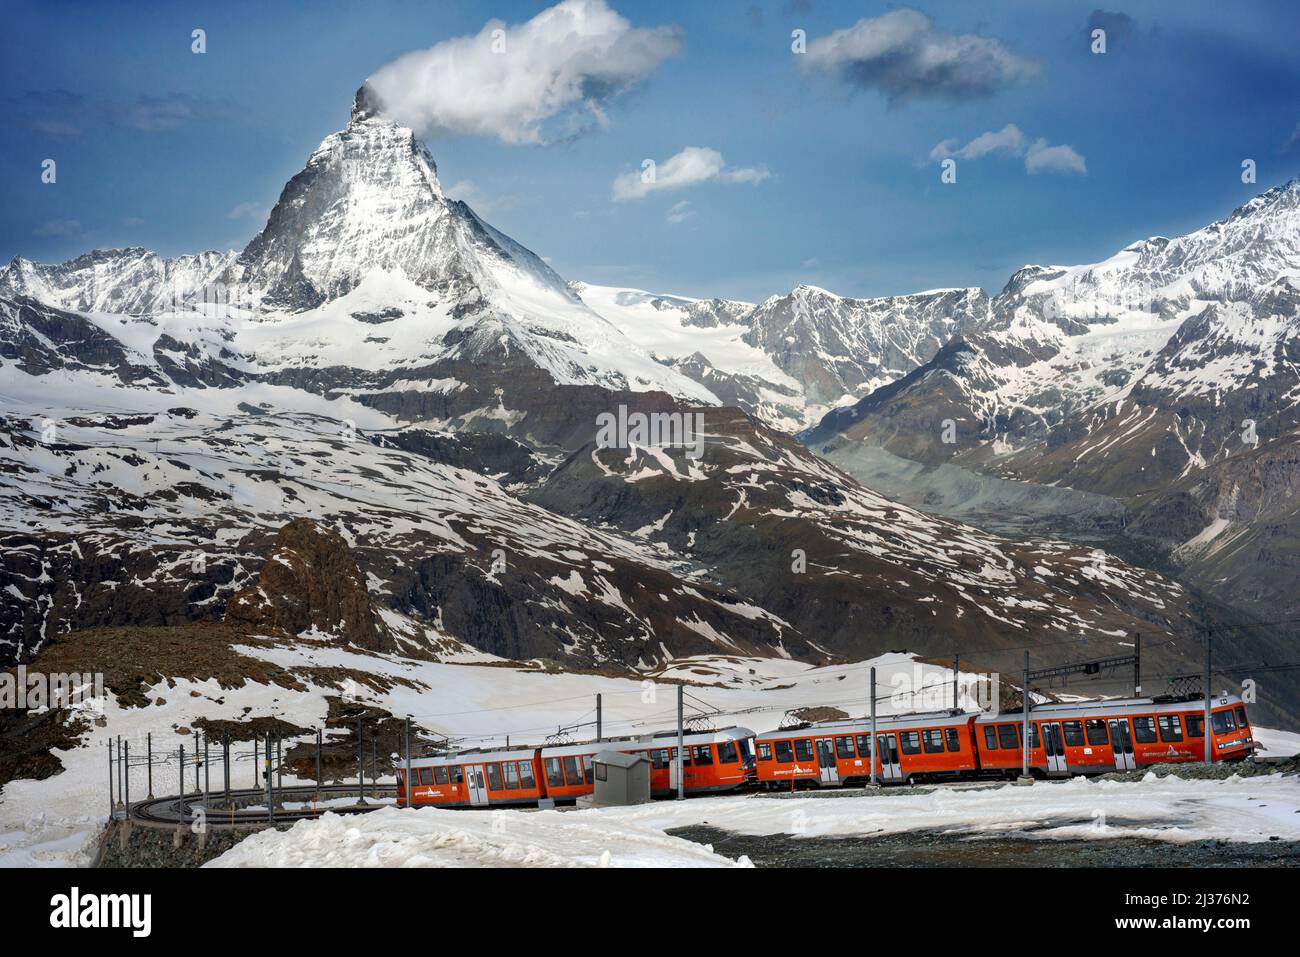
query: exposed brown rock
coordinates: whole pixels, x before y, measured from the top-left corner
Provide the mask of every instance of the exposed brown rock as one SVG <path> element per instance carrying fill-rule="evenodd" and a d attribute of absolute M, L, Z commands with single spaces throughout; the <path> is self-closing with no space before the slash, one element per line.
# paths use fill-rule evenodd
<path fill-rule="evenodd" d="M 312 629 L 337 637 L 349 644 L 375 651 L 394 651 L 395 640 L 374 609 L 361 572 L 343 536 L 308 519 L 299 518 L 284 526 L 277 534 L 271 556 L 262 569 L 258 583 L 236 593 L 228 604 L 225 621 L 272 633 L 293 636 Z"/>

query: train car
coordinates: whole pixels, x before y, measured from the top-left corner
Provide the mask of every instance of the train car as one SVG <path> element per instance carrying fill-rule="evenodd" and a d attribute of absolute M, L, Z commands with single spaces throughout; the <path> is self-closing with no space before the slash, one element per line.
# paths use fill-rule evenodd
<path fill-rule="evenodd" d="M 545 794 L 537 748 L 515 748 L 495 751 L 469 751 L 447 756 L 411 760 L 411 804 L 447 807 L 516 806 L 534 806 Z M 397 769 L 397 806 L 408 806 L 404 766 Z"/>
<path fill-rule="evenodd" d="M 824 722 L 758 735 L 755 741 L 758 782 L 768 788 L 808 786 L 827 787 L 869 781 L 873 758 L 869 718 Z M 956 777 L 975 772 L 979 767 L 969 728 L 975 715 L 952 711 L 932 712 L 878 717 L 876 724 L 877 755 L 875 759 L 878 782 Z"/>
<path fill-rule="evenodd" d="M 653 796 L 664 797 L 676 794 L 676 730 L 649 735 L 560 745 L 492 751 L 469 751 L 411 761 L 411 804 L 454 808 L 523 805 L 533 805 L 546 798 L 565 804 L 594 791 L 593 760 L 597 753 L 607 750 L 643 755 L 652 762 L 651 785 Z M 735 726 L 716 732 L 685 734 L 683 768 L 686 794 L 714 793 L 735 789 L 754 779 L 753 731 Z M 405 769 L 398 767 L 398 806 L 407 806 Z"/>
<path fill-rule="evenodd" d="M 1030 711 L 1030 773 L 1051 777 L 1145 768 L 1156 763 L 1204 761 L 1204 699 L 1185 701 L 1158 701 L 1151 699 L 1127 699 L 1099 702 L 1059 703 L 1037 706 Z M 1022 769 L 1023 719 L 1018 711 L 997 715 L 981 714 L 972 724 L 981 771 L 1009 773 Z M 1238 760 L 1253 752 L 1254 744 L 1244 704 L 1238 695 L 1224 695 L 1211 700 L 1211 760 Z"/>

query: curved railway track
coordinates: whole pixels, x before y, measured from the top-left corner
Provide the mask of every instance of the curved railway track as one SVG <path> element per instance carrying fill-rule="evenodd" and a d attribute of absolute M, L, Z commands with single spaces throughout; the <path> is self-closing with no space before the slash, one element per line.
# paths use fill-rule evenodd
<path fill-rule="evenodd" d="M 315 818 L 328 811 L 334 813 L 365 813 L 388 804 L 378 802 L 395 798 L 395 786 L 366 787 L 365 803 L 341 803 L 341 799 L 358 795 L 358 786 L 334 784 L 318 787 L 314 785 L 288 786 L 274 790 L 276 808 L 273 817 L 267 813 L 265 790 L 231 790 L 228 803 L 226 792 L 178 796 L 174 795 L 132 803 L 127 811 L 127 819 L 149 825 L 189 825 L 195 822 L 206 803 L 204 816 L 208 827 L 234 827 Z"/>

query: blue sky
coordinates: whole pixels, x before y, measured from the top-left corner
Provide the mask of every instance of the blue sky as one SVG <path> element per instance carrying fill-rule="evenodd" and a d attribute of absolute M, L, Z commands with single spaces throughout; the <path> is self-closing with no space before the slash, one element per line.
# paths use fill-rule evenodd
<path fill-rule="evenodd" d="M 548 118 L 539 143 L 506 143 L 500 131 L 470 136 L 453 122 L 426 135 L 444 184 L 570 278 L 685 294 L 760 299 L 806 281 L 846 295 L 887 295 L 943 286 L 981 285 L 995 291 L 1020 264 L 1095 262 L 1135 239 L 1196 229 L 1253 195 L 1300 174 L 1300 3 L 1148 2 L 1076 3 L 1030 0 L 983 4 L 915 0 L 927 41 L 974 51 L 976 69 L 930 74 L 905 59 L 837 59 L 813 44 L 864 19 L 897 14 L 901 5 L 800 0 L 609 2 L 637 31 L 673 25 L 676 50 L 642 71 L 623 93 L 600 101 L 605 121 L 579 136 L 560 135 L 580 108 Z M 0 205 L 0 257 L 58 261 L 92 248 L 142 245 L 166 254 L 241 246 L 255 234 L 282 187 L 324 136 L 346 124 L 352 94 L 362 81 L 401 54 L 481 31 L 490 17 L 520 25 L 548 6 L 540 2 L 196 3 L 82 3 L 6 1 L 0 47 L 3 201 Z M 650 158 L 661 164 L 687 147 L 717 151 L 724 171 L 682 189 L 617 199 L 613 181 Z M 962 146 L 1011 124 L 1017 130 L 984 156 Z M 942 185 L 936 147 L 944 142 L 957 161 L 957 183 Z M 1036 143 L 1078 157 L 1027 170 Z M 1107 53 L 1089 53 L 1089 29 L 1095 18 L 1109 27 Z M 810 47 L 803 60 L 790 51 L 792 29 L 805 30 Z M 1241 183 L 1242 159 L 1257 161 L 1258 185 Z M 41 183 L 41 162 L 57 161 L 57 183 Z M 207 53 L 190 52 L 194 28 L 206 30 Z"/>

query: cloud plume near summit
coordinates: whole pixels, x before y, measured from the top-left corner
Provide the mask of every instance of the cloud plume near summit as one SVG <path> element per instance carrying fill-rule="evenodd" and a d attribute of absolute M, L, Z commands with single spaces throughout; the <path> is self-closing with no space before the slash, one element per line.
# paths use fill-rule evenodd
<path fill-rule="evenodd" d="M 488 21 L 478 34 L 444 40 L 427 49 L 408 53 L 380 68 L 368 81 L 379 97 L 388 115 L 424 136 L 455 135 L 492 136 L 507 144 L 537 144 L 571 137 L 606 123 L 605 108 L 610 101 L 648 78 L 667 59 L 681 52 L 682 34 L 676 26 L 635 27 L 602 0 L 564 0 L 522 24 L 508 25 L 498 19 Z"/>

